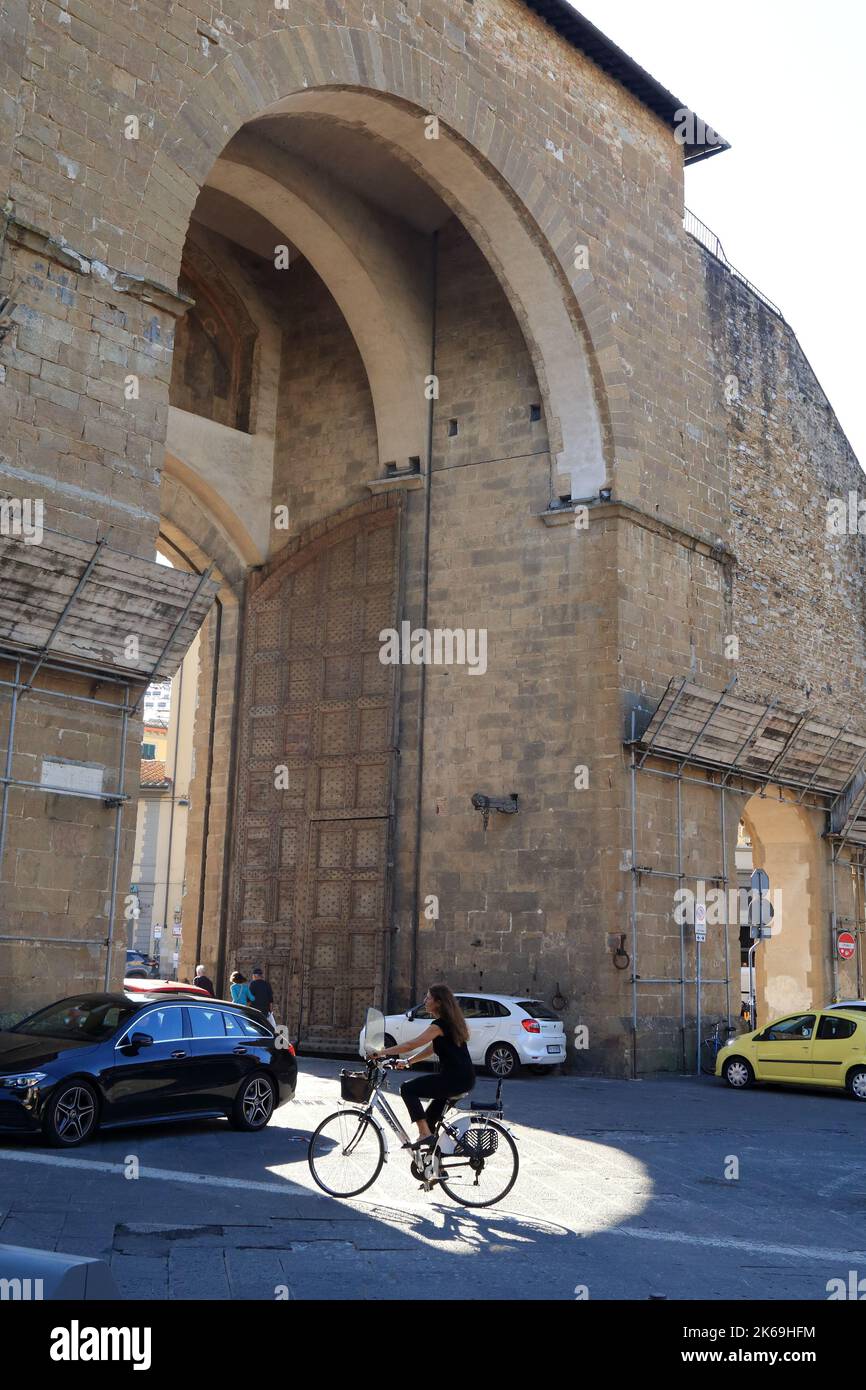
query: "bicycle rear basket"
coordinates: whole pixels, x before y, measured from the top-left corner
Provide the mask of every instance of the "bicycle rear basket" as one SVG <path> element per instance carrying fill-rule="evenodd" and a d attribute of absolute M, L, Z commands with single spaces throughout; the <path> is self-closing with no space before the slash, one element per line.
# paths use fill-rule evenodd
<path fill-rule="evenodd" d="M 455 1153 L 472 1158 L 478 1158 L 485 1157 L 495 1152 L 498 1147 L 498 1136 L 496 1130 L 489 1126 L 483 1125 L 473 1125 L 466 1130 L 455 1145 Z"/>
<path fill-rule="evenodd" d="M 374 1088 L 373 1082 L 368 1076 L 367 1072 L 350 1072 L 343 1069 L 340 1074 L 341 1097 L 343 1101 L 364 1104 L 369 1100 Z"/>

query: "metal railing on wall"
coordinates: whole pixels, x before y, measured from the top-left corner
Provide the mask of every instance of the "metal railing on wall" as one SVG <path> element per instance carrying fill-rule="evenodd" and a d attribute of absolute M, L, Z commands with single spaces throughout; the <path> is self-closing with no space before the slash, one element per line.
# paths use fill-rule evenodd
<path fill-rule="evenodd" d="M 725 253 L 721 242 L 717 235 L 700 219 L 686 207 L 683 220 L 684 229 L 722 263 L 729 273 L 744 285 L 768 308 L 784 322 L 784 315 L 779 307 L 730 262 Z"/>

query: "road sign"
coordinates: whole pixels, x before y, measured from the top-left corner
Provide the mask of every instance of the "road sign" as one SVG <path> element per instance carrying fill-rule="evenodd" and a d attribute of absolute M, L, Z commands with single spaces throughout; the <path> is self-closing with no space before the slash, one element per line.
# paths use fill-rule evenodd
<path fill-rule="evenodd" d="M 751 886 L 754 893 L 759 894 L 766 894 L 769 890 L 769 877 L 763 869 L 754 869 L 751 875 Z"/>
<path fill-rule="evenodd" d="M 855 936 L 849 931 L 842 931 L 837 936 L 837 948 L 840 958 L 844 960 L 850 959 L 855 954 L 856 946 Z"/>
<path fill-rule="evenodd" d="M 706 941 L 706 925 L 707 911 L 705 902 L 696 902 L 694 912 L 695 938 L 697 943 Z"/>
<path fill-rule="evenodd" d="M 155 940 L 159 940 L 162 936 L 162 926 L 153 926 L 153 936 Z"/>
<path fill-rule="evenodd" d="M 763 892 L 753 891 L 749 896 L 749 920 L 751 928 L 751 937 L 756 938 L 762 938 L 771 934 L 769 926 L 774 916 L 774 909 L 769 897 L 765 896 Z"/>
<path fill-rule="evenodd" d="M 172 933 L 174 937 L 179 937 L 181 934 L 181 924 L 176 922 L 172 927 Z"/>

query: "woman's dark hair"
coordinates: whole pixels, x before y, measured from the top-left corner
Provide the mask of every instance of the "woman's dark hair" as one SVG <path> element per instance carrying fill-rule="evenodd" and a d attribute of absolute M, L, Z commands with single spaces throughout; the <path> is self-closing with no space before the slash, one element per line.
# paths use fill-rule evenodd
<path fill-rule="evenodd" d="M 463 1014 L 450 988 L 444 984 L 435 984 L 430 986 L 428 991 L 431 996 L 440 1006 L 440 1010 L 438 1022 L 444 1023 L 453 1041 L 458 1045 L 467 1043 L 469 1038 L 469 1031 Z"/>
<path fill-rule="evenodd" d="M 230 983 L 246 983 L 246 977 L 239 971 L 235 970 L 230 977 Z"/>

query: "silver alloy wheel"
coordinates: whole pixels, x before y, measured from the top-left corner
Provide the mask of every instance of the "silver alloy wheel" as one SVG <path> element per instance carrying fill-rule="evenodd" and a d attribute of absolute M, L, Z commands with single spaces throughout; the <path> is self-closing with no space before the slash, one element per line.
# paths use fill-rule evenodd
<path fill-rule="evenodd" d="M 866 1071 L 860 1071 L 852 1078 L 851 1085 L 852 1094 L 859 1100 L 866 1100 Z"/>
<path fill-rule="evenodd" d="M 61 1094 L 55 1106 L 53 1124 L 58 1137 L 66 1143 L 80 1142 L 87 1136 L 94 1124 L 96 1108 L 89 1092 L 81 1086 L 74 1086 Z"/>
<path fill-rule="evenodd" d="M 749 1071 L 745 1063 L 737 1060 L 733 1060 L 725 1067 L 725 1078 L 732 1087 L 737 1088 L 745 1087 L 749 1081 Z"/>
<path fill-rule="evenodd" d="M 263 1077 L 252 1078 L 243 1092 L 242 1106 L 245 1122 L 251 1126 L 255 1126 L 266 1123 L 270 1116 L 274 1107 L 274 1098 L 272 1085 Z"/>
<path fill-rule="evenodd" d="M 516 1064 L 515 1054 L 508 1045 L 494 1045 L 489 1054 L 488 1064 L 492 1073 L 498 1077 L 508 1077 L 514 1071 Z"/>

